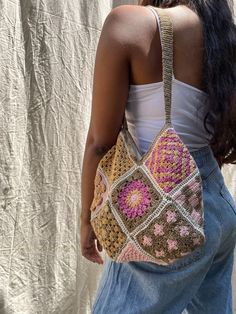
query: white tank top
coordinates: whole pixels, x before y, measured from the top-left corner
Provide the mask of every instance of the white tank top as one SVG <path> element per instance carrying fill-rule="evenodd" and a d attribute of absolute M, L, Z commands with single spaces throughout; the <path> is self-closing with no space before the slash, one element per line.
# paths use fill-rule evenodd
<path fill-rule="evenodd" d="M 125 112 L 129 131 L 133 138 L 141 153 L 145 153 L 153 141 L 164 125 L 165 121 L 165 109 L 164 100 L 163 81 L 154 83 L 139 85 L 129 85 L 129 92 Z M 177 133 L 190 151 L 193 151 L 203 147 L 209 145 L 210 136 L 204 127 L 204 118 L 208 110 L 208 95 L 204 92 L 192 86 L 178 80 L 173 77 L 172 86 L 172 94 L 171 115 L 172 123 Z M 150 9 L 154 12 L 159 28 L 159 19 L 157 13 L 150 6 Z M 210 125 L 206 126 L 211 130 Z"/>

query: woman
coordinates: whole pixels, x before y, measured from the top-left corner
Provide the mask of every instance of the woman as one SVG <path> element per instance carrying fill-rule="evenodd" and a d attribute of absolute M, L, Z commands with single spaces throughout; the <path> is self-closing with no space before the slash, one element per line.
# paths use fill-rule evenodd
<path fill-rule="evenodd" d="M 130 132 L 143 154 L 147 151 L 155 136 L 163 126 L 164 120 L 163 86 L 162 81 L 162 53 L 158 19 L 152 7 L 160 7 L 170 18 L 173 26 L 174 38 L 174 60 L 172 90 L 172 122 L 178 134 L 189 149 L 199 168 L 203 183 L 203 193 L 206 242 L 202 247 L 171 265 L 165 266 L 144 262 L 116 263 L 108 259 L 105 265 L 93 309 L 93 313 L 152 314 L 179 314 L 185 309 L 190 313 L 206 314 L 221 313 L 232 313 L 232 295 L 231 282 L 233 263 L 233 255 L 236 239 L 236 207 L 232 197 L 225 185 L 220 169 L 223 164 L 236 162 L 236 40 L 236 28 L 234 24 L 230 3 L 226 0 L 145 0 L 136 6 L 124 5 L 112 10 L 104 23 L 97 50 L 94 77 L 92 111 L 83 164 L 82 179 L 81 246 L 82 255 L 92 262 L 103 263 L 100 253 L 102 248 L 96 238 L 90 223 L 90 209 L 94 187 L 93 183 L 97 166 L 102 157 L 115 143 L 125 114 Z"/>

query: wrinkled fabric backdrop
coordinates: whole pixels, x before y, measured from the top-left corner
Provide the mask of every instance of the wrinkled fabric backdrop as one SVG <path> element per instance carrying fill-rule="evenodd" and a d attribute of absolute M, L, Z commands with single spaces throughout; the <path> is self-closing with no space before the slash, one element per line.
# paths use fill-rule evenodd
<path fill-rule="evenodd" d="M 112 8 L 123 3 L 135 3 L 135 1 L 83 0 L 0 0 L 0 156 L 0 302 L 0 314 L 86 314 L 90 312 L 102 266 L 97 266 L 88 262 L 80 255 L 79 240 L 80 182 L 82 159 L 90 113 L 93 68 L 97 44 L 104 19 Z M 227 183 L 232 193 L 236 194 L 236 168 L 231 166 L 223 169 Z"/>

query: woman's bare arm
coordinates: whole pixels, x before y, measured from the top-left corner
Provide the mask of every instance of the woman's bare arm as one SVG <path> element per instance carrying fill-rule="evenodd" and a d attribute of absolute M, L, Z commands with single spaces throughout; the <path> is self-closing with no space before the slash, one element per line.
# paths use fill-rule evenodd
<path fill-rule="evenodd" d="M 82 196 L 81 200 L 82 206 L 82 210 L 80 215 L 81 231 L 81 245 L 82 255 L 91 260 L 101 263 L 101 259 L 95 247 L 95 236 L 91 228 L 90 221 L 90 207 L 93 199 L 95 174 L 98 164 L 102 157 L 115 143 L 122 124 L 126 102 L 128 94 L 129 76 L 129 45 L 126 41 L 126 36 L 127 30 L 123 21 L 123 14 L 122 9 L 116 8 L 108 15 L 103 26 L 97 49 L 94 72 L 92 102 L 92 108 L 90 124 L 87 138 L 83 161 L 82 174 Z"/>

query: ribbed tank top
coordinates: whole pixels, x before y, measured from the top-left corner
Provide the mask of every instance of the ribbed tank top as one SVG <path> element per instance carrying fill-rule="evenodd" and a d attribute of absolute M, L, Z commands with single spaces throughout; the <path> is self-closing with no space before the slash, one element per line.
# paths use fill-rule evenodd
<path fill-rule="evenodd" d="M 153 141 L 164 125 L 165 121 L 165 112 L 164 97 L 163 82 L 156 82 L 154 83 L 139 85 L 129 85 L 129 90 L 125 113 L 129 130 L 133 138 L 141 153 L 145 153 Z M 204 127 L 204 118 L 208 110 L 208 95 L 202 91 L 173 77 L 172 86 L 172 96 L 171 113 L 172 123 L 176 131 L 184 143 L 190 151 L 194 151 L 205 146 L 209 145 L 210 136 Z M 158 28 L 160 32 L 159 18 L 156 12 L 150 7 L 149 7 L 156 16 Z M 211 130 L 210 125 L 206 126 Z"/>

